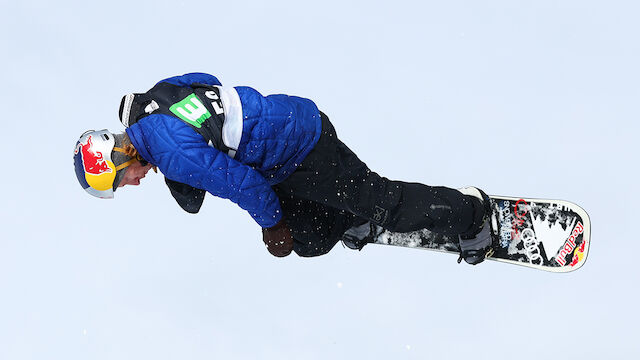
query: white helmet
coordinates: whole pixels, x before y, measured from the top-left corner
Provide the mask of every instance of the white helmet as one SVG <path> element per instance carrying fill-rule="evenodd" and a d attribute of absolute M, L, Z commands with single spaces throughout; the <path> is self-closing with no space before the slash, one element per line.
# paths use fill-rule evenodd
<path fill-rule="evenodd" d="M 77 178 L 81 186 L 90 194 L 97 197 L 110 199 L 114 197 L 114 192 L 124 175 L 126 167 L 139 160 L 137 157 L 131 157 L 131 152 L 119 147 L 115 146 L 117 134 L 114 134 L 105 129 L 99 131 L 89 130 L 82 134 L 75 147 L 74 154 L 74 165 Z M 113 151 L 120 152 L 126 156 L 117 156 L 124 161 L 117 166 L 112 158 Z"/>

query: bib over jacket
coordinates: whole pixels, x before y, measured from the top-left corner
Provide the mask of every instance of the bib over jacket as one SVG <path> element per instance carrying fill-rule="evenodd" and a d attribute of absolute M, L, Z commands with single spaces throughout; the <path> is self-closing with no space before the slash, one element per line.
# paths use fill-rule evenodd
<path fill-rule="evenodd" d="M 164 175 L 173 196 L 186 211 L 198 212 L 203 200 L 205 191 L 219 197 L 228 199 L 245 209 L 261 227 L 268 228 L 278 223 L 282 217 L 279 200 L 271 186 L 283 181 L 294 171 L 316 144 L 321 134 L 320 112 L 314 102 L 308 99 L 280 94 L 264 96 L 251 87 L 223 87 L 215 76 L 202 73 L 192 73 L 162 80 L 146 93 L 126 95 L 121 105 L 120 116 L 133 145 L 145 160 L 158 167 Z"/>

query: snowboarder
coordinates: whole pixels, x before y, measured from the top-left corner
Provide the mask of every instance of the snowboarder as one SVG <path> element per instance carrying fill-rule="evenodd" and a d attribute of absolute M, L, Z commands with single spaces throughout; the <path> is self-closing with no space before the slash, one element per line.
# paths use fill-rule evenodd
<path fill-rule="evenodd" d="M 162 80 L 147 92 L 125 95 L 120 103 L 119 117 L 126 130 L 117 134 L 106 130 L 85 132 L 76 144 L 74 158 L 76 175 L 83 188 L 92 195 L 103 198 L 112 198 L 116 189 L 126 185 L 137 185 L 151 168 L 160 170 L 171 193 L 180 206 L 189 213 L 198 213 L 206 192 L 232 201 L 247 211 L 263 230 L 263 239 L 270 253 L 279 257 L 295 252 L 300 256 L 317 256 L 329 252 L 340 239 L 350 248 L 360 249 L 372 239 L 375 225 L 394 232 L 408 232 L 425 228 L 435 232 L 459 236 L 463 259 L 472 265 L 481 262 L 492 246 L 488 221 L 488 197 L 479 189 L 472 187 L 459 190 L 390 180 L 372 171 L 339 139 L 329 118 L 309 99 L 281 94 L 264 96 L 251 87 L 223 87 L 216 77 L 202 73 L 192 73 Z"/>

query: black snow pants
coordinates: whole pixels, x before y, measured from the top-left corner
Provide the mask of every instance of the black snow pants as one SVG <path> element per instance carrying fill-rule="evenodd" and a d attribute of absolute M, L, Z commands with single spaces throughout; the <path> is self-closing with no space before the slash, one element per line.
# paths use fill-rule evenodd
<path fill-rule="evenodd" d="M 325 114 L 321 113 L 322 123 L 322 132 L 317 144 L 295 171 L 284 181 L 273 187 L 279 197 L 285 221 L 291 230 L 294 238 L 294 251 L 301 256 L 317 256 L 327 253 L 339 240 L 344 232 L 351 227 L 369 221 L 393 232 L 408 232 L 426 228 L 432 231 L 449 235 L 464 234 L 480 221 L 483 213 L 480 202 L 451 188 L 427 186 L 423 184 L 392 181 L 373 172 L 344 144 L 338 139 L 335 129 Z"/>

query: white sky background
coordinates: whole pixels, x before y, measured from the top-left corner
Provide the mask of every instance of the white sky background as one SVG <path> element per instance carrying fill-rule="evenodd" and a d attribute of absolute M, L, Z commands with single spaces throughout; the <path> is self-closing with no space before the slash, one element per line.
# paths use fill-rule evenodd
<path fill-rule="evenodd" d="M 0 7 L 0 104 L 3 110 L 0 156 L 4 194 L 0 206 L 0 359 L 474 359 L 603 358 L 640 356 L 637 258 L 638 148 L 637 141 L 640 86 L 640 8 L 635 1 L 329 1 L 241 1 L 109 1 L 93 2 L 1 0 Z M 576 273 L 554 274 L 491 262 L 474 267 L 456 264 L 454 256 L 409 249 L 369 246 L 359 253 L 338 246 L 328 255 L 314 259 L 270 257 L 262 243 L 259 228 L 243 210 L 228 201 L 208 197 L 199 216 L 188 215 L 174 203 L 160 175 L 150 174 L 139 188 L 120 189 L 114 201 L 101 201 L 88 196 L 75 181 L 71 154 L 77 137 L 87 128 L 122 130 L 116 113 L 122 94 L 145 91 L 162 78 L 194 71 L 213 73 L 226 85 L 249 85 L 264 93 L 287 93 L 311 98 L 330 116 L 341 138 L 373 169 L 390 178 L 454 187 L 476 185 L 493 194 L 566 199 L 580 204 L 590 214 L 594 229 L 588 263 Z"/>

